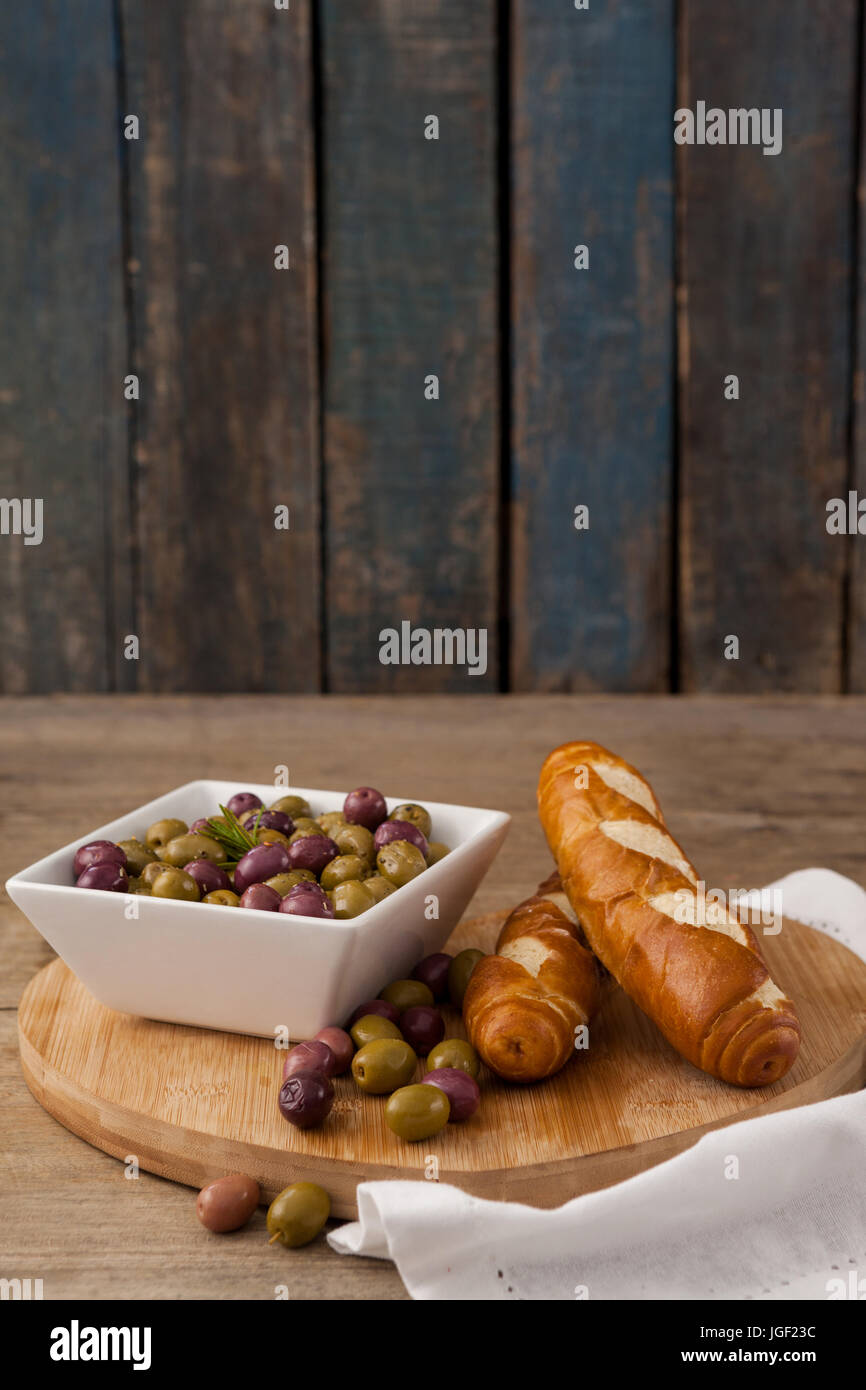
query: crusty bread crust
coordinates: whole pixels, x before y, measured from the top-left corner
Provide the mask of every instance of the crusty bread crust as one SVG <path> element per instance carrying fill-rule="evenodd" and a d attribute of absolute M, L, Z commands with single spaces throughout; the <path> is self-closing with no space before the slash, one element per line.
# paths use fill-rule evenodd
<path fill-rule="evenodd" d="M 471 976 L 462 1007 L 470 1040 L 487 1066 L 509 1082 L 529 1083 L 556 1073 L 574 1053 L 577 1027 L 587 1024 L 598 1005 L 600 971 L 594 956 L 583 944 L 558 878 L 555 874 L 509 915 L 499 936 L 496 953 L 479 962 Z"/>
<path fill-rule="evenodd" d="M 666 828 L 651 788 L 635 769 L 598 744 L 575 741 L 555 749 L 543 763 L 537 798 L 541 822 L 560 872 L 563 888 L 593 952 L 684 1058 L 728 1083 L 749 1087 L 771 1084 L 785 1074 L 797 1057 L 801 1028 L 794 1006 L 771 981 L 750 927 L 717 906 L 702 923 L 697 921 L 697 872 Z"/>

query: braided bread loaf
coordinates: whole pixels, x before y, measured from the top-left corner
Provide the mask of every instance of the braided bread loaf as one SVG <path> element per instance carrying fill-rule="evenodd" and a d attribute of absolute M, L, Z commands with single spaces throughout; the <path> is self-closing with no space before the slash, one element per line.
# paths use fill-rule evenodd
<path fill-rule="evenodd" d="M 751 929 L 720 904 L 708 904 L 704 922 L 698 922 L 697 872 L 669 834 L 651 788 L 634 768 L 595 743 L 573 742 L 555 749 L 543 763 L 538 790 L 539 815 L 566 893 L 593 951 L 677 1050 L 693 1064 L 727 1082 L 743 1086 L 769 1085 L 786 1073 L 798 1054 L 801 1028 L 793 1005 L 771 981 Z"/>
<path fill-rule="evenodd" d="M 598 1005 L 600 971 L 594 956 L 580 942 L 574 914 L 557 876 L 555 872 L 534 894 L 511 912 L 500 933 L 495 954 L 482 959 L 471 974 L 462 1009 L 470 1041 L 488 1066 L 507 1081 L 532 1082 L 554 1074 L 574 1053 L 576 1028 L 587 1023 Z"/>

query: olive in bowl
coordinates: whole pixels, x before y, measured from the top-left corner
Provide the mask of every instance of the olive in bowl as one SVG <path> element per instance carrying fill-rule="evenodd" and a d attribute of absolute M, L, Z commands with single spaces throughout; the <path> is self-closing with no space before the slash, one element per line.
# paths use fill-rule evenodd
<path fill-rule="evenodd" d="M 106 860 L 91 864 L 85 868 L 76 880 L 76 887 L 81 888 L 117 892 L 123 892 L 127 889 L 129 882 L 125 868 L 115 860 Z"/>
<path fill-rule="evenodd" d="M 373 832 L 387 816 L 387 806 L 384 796 L 376 789 L 369 787 L 360 787 L 348 794 L 344 801 L 343 812 L 347 821 L 361 825 Z"/>
<path fill-rule="evenodd" d="M 426 838 L 418 828 L 410 823 L 397 820 L 389 820 L 382 823 L 377 829 L 374 836 L 374 843 L 377 852 L 384 846 L 395 841 L 403 841 L 415 845 L 426 860 L 428 849 L 428 842 Z"/>
<path fill-rule="evenodd" d="M 294 869 L 307 869 L 320 876 L 325 867 L 339 854 L 337 845 L 324 834 L 318 835 L 307 835 L 292 842 L 287 849 L 288 867 Z"/>
<path fill-rule="evenodd" d="M 371 893 L 367 890 L 366 883 L 355 878 L 338 884 L 330 893 L 336 917 L 341 920 L 357 917 L 374 906 L 376 900 Z"/>
<path fill-rule="evenodd" d="M 127 866 L 127 857 L 123 848 L 119 845 L 107 840 L 99 840 L 81 847 L 75 854 L 73 864 L 73 877 L 79 879 L 86 869 L 100 863 L 115 863 L 125 870 Z M 141 873 L 134 866 L 130 872 Z"/>
<path fill-rule="evenodd" d="M 428 842 L 432 832 L 432 820 L 428 811 L 421 805 L 414 803 L 404 803 L 395 808 L 390 814 L 387 820 L 394 821 L 407 822 L 413 824 Z"/>
<path fill-rule="evenodd" d="M 167 845 L 170 840 L 188 832 L 187 823 L 177 818 L 165 818 L 151 824 L 147 831 L 145 838 L 147 846 L 152 850 L 157 851 Z"/>
<path fill-rule="evenodd" d="M 258 845 L 247 852 L 238 862 L 235 869 L 233 882 L 235 890 L 241 894 L 253 883 L 265 881 L 292 868 L 287 847 L 279 843 Z"/>
<path fill-rule="evenodd" d="M 424 856 L 417 846 L 406 841 L 396 840 L 382 847 L 376 857 L 377 868 L 382 877 L 394 884 L 398 889 L 425 871 L 427 867 Z"/>
<path fill-rule="evenodd" d="M 282 913 L 321 918 L 335 918 L 334 908 L 324 891 L 315 883 L 298 883 L 281 901 L 279 909 Z"/>
<path fill-rule="evenodd" d="M 231 796 L 226 804 L 226 809 L 239 819 L 250 810 L 261 808 L 263 803 L 260 797 L 254 793 L 247 791 L 242 791 Z"/>
<path fill-rule="evenodd" d="M 224 861 L 224 850 L 216 841 L 205 835 L 190 832 L 172 838 L 167 844 L 160 848 L 158 856 L 163 862 L 174 867 L 182 867 L 188 862 L 198 859 L 207 860 L 216 865 Z"/>
<path fill-rule="evenodd" d="M 311 808 L 307 800 L 297 795 L 286 795 L 274 801 L 271 805 L 270 810 L 285 812 L 294 822 L 303 817 L 311 818 L 312 814 Z"/>
<path fill-rule="evenodd" d="M 268 911 L 279 911 L 282 900 L 280 894 L 274 889 L 263 882 L 257 882 L 246 888 L 241 896 L 239 905 L 243 908 L 249 908 Z"/>

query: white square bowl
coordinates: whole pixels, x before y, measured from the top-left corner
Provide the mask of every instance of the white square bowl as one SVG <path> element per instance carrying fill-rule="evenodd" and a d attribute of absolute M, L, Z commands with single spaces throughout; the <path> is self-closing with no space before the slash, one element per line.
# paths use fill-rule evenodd
<path fill-rule="evenodd" d="M 441 950 L 502 844 L 511 818 L 503 812 L 425 801 L 434 823 L 434 838 L 452 847 L 444 859 L 354 920 L 332 920 L 75 888 L 71 866 L 77 848 L 98 839 L 143 838 L 150 823 L 169 816 L 189 822 L 212 813 L 240 789 L 254 791 L 267 804 L 290 792 L 307 798 L 314 816 L 342 807 L 346 792 L 203 780 L 190 782 L 71 843 L 7 880 L 8 895 L 96 998 L 113 1009 L 160 1020 L 270 1037 L 283 1026 L 293 1040 L 310 1037 L 327 1024 L 342 1023 L 358 1003 L 374 996 L 390 980 L 404 977 L 423 956 Z M 388 812 L 411 797 L 388 797 Z"/>

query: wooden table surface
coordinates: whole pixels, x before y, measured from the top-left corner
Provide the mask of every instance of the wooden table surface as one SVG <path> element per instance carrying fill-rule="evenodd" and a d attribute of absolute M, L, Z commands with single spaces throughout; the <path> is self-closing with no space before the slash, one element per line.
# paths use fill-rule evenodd
<path fill-rule="evenodd" d="M 200 776 L 266 783 L 284 763 L 296 785 L 347 786 L 370 783 L 417 800 L 457 801 L 506 809 L 515 819 L 504 847 L 470 908 L 471 914 L 506 906 L 529 893 L 550 866 L 533 805 L 537 772 L 547 750 L 570 737 L 595 738 L 637 765 L 653 783 L 671 827 L 709 883 L 751 888 L 799 867 L 822 864 L 866 884 L 866 699 L 851 697 L 595 697 L 514 695 L 465 697 L 39 697 L 0 700 L 0 802 L 3 818 L 0 882 L 41 855 L 181 783 Z M 387 1262 L 336 1257 L 322 1239 L 300 1252 L 276 1251 L 265 1243 L 261 1211 L 247 1229 L 228 1238 L 209 1235 L 195 1221 L 191 1191 L 145 1173 L 128 1181 L 121 1164 L 72 1136 L 40 1109 L 23 1084 L 17 1058 L 16 1007 L 24 985 L 53 953 L 3 893 L 0 897 L 0 1276 L 42 1278 L 45 1298 L 273 1299 L 276 1285 L 287 1285 L 291 1299 L 406 1298 L 397 1270 Z"/>

